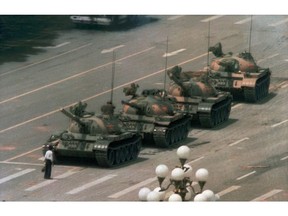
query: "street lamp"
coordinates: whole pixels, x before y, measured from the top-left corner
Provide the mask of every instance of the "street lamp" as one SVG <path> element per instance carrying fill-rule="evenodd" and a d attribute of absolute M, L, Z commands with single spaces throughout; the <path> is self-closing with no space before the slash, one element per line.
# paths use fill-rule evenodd
<path fill-rule="evenodd" d="M 193 181 L 191 177 L 192 172 L 192 168 L 189 164 L 185 164 L 187 160 L 190 156 L 190 147 L 183 145 L 185 146 L 180 146 L 177 150 L 177 155 L 180 162 L 180 166 L 176 166 L 171 172 L 170 176 L 169 183 L 166 187 L 162 185 L 164 181 L 169 174 L 169 169 L 166 165 L 162 164 L 158 165 L 155 170 L 159 185 L 160 186 L 151 191 L 149 188 L 144 188 L 140 189 L 138 196 L 141 201 L 163 201 L 168 193 L 168 189 L 174 187 L 171 194 L 168 199 L 168 201 L 187 201 L 192 199 L 194 193 L 194 201 L 214 201 L 219 200 L 219 196 L 214 194 L 212 190 L 208 190 L 202 191 L 208 179 L 209 173 L 207 169 L 203 168 L 198 169 L 195 174 L 196 181 Z M 199 183 L 200 190 L 196 191 L 194 187 Z"/>

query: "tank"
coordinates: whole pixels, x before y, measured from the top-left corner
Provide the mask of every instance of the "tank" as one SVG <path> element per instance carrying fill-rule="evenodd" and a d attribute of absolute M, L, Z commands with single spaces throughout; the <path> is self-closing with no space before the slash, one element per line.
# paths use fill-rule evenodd
<path fill-rule="evenodd" d="M 126 101 L 122 100 L 123 107 L 121 115 L 121 120 L 130 132 L 140 132 L 145 142 L 149 143 L 161 148 L 167 148 L 175 146 L 186 139 L 189 132 L 190 122 L 191 118 L 183 113 L 176 112 L 173 106 L 173 102 L 170 98 L 166 97 L 165 91 L 157 89 L 147 89 L 142 91 L 141 95 L 136 94 L 137 89 L 139 86 L 133 83 L 132 83 L 130 87 L 125 87 L 124 90 L 126 96 L 131 96 L 131 98 Z"/>
<path fill-rule="evenodd" d="M 187 114 L 191 116 L 194 122 L 199 122 L 202 127 L 212 128 L 228 120 L 230 115 L 232 99 L 233 99 L 232 95 L 228 92 L 219 91 L 213 87 L 210 82 L 206 75 L 198 77 L 193 79 L 184 72 L 182 72 L 182 67 L 176 66 L 171 69 L 167 70 L 167 74 L 172 81 L 169 86 L 168 95 L 173 97 L 176 99 L 175 108 L 179 112 Z"/>
<path fill-rule="evenodd" d="M 86 112 L 85 109 L 87 105 L 86 103 L 79 102 L 68 111 L 62 108 L 60 111 L 71 120 L 67 129 L 58 135 L 52 135 L 43 147 L 43 154 L 45 153 L 49 145 L 52 145 L 56 160 L 66 157 L 87 158 L 94 159 L 99 166 L 104 167 L 113 167 L 131 161 L 136 160 L 141 149 L 141 135 L 127 131 L 122 123 L 119 119 L 119 115 L 114 114 L 114 106 L 111 102 L 101 107 L 102 113 L 97 115 L 91 112 Z"/>
<path fill-rule="evenodd" d="M 234 99 L 241 100 L 248 102 L 256 102 L 266 97 L 269 93 L 269 89 L 271 72 L 269 68 L 262 68 L 257 65 L 253 57 L 250 52 L 243 52 L 236 55 L 231 54 L 233 53 L 224 54 L 222 51 L 222 47 L 221 43 L 217 43 L 214 47 L 209 47 L 209 50 L 216 56 L 212 60 L 210 66 L 209 75 L 214 86 L 217 89 L 229 92 L 233 95 Z"/>

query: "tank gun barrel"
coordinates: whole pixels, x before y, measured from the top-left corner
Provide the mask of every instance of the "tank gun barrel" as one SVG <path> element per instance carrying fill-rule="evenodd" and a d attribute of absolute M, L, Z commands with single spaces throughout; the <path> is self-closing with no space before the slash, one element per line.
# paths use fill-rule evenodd
<path fill-rule="evenodd" d="M 138 110 L 138 111 L 142 111 L 143 110 L 142 107 L 136 104 L 135 104 L 122 100 L 121 103 L 125 105 L 127 105 Z"/>
<path fill-rule="evenodd" d="M 60 110 L 64 115 L 78 123 L 79 125 L 83 126 L 87 125 L 85 123 L 81 121 L 81 119 L 77 116 L 74 115 L 63 108 L 60 109 Z"/>

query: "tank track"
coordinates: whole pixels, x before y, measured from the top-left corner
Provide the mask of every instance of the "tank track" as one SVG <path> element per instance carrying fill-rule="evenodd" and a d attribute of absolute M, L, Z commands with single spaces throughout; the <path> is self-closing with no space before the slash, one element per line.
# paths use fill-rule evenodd
<path fill-rule="evenodd" d="M 226 99 L 213 105 L 210 113 L 198 113 L 200 125 L 203 127 L 210 128 L 212 128 L 228 120 L 229 118 L 230 113 L 231 109 L 232 98 L 228 98 Z"/>
<path fill-rule="evenodd" d="M 167 127 L 160 126 L 156 126 L 153 133 L 153 138 L 154 142 L 157 147 L 166 148 L 171 147 L 179 143 L 187 138 L 189 130 L 190 122 L 191 118 L 185 118 L 172 123 Z"/>
<path fill-rule="evenodd" d="M 109 144 L 107 151 L 95 151 L 95 158 L 99 166 L 104 167 L 113 167 L 121 165 L 130 161 L 136 160 L 138 156 L 141 149 L 141 136 L 135 136 L 132 138 L 113 142 Z"/>
<path fill-rule="evenodd" d="M 264 98 L 268 95 L 269 91 L 270 81 L 270 75 L 266 75 L 268 76 L 264 76 L 257 80 L 255 88 L 244 88 L 244 90 L 243 92 L 245 101 L 250 102 L 256 102 Z"/>

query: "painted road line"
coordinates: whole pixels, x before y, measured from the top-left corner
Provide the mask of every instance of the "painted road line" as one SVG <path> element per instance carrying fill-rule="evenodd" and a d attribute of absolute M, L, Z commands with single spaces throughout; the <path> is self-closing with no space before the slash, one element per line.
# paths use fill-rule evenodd
<path fill-rule="evenodd" d="M 123 190 L 114 194 L 113 194 L 107 197 L 112 198 L 119 198 L 119 197 L 124 195 L 130 192 L 140 188 L 157 180 L 157 178 L 155 177 L 147 179 L 146 180 L 139 183 Z"/>
<path fill-rule="evenodd" d="M 282 192 L 284 190 L 279 189 L 275 189 L 267 193 L 252 200 L 253 201 L 264 201 L 268 198 L 273 196 L 278 193 Z"/>
<path fill-rule="evenodd" d="M 168 20 L 174 20 L 178 19 L 182 17 L 184 17 L 184 15 L 178 15 L 176 16 L 172 16 L 167 19 Z"/>
<path fill-rule="evenodd" d="M 270 24 L 268 25 L 274 27 L 285 23 L 288 22 L 288 18 L 281 20 L 275 23 Z"/>
<path fill-rule="evenodd" d="M 41 188 L 51 184 L 57 181 L 57 179 L 62 179 L 70 176 L 78 172 L 73 172 L 69 171 L 67 172 L 62 174 L 53 178 L 54 179 L 46 180 L 45 181 L 30 187 L 24 190 L 27 191 L 34 191 Z"/>
<path fill-rule="evenodd" d="M 66 193 L 67 194 L 68 194 L 72 195 L 83 191 L 84 190 L 85 190 L 99 184 L 104 182 L 117 176 L 118 175 L 108 175 L 106 176 L 101 178 L 94 181 L 81 186 L 74 189 Z"/>
<path fill-rule="evenodd" d="M 288 159 L 288 156 L 284 157 L 279 160 L 284 160 Z"/>
<path fill-rule="evenodd" d="M 257 64 L 261 63 L 261 62 L 266 60 L 269 59 L 273 58 L 279 55 L 279 53 L 275 53 L 277 54 L 273 54 L 265 58 L 261 59 L 257 61 Z"/>
<path fill-rule="evenodd" d="M 49 61 L 64 55 L 77 51 L 88 46 L 92 45 L 92 43 L 89 43 L 84 45 L 68 51 L 60 54 L 58 55 L 56 55 L 46 59 L 44 59 L 40 61 L 30 64 L 27 65 L 13 70 L 8 71 L 2 74 L 0 74 L 0 77 L 17 71 L 25 69 L 31 67 L 35 65 L 41 64 L 41 63 Z"/>
<path fill-rule="evenodd" d="M 204 157 L 205 156 L 200 157 L 186 164 L 191 164 L 201 160 L 205 158 Z"/>
<path fill-rule="evenodd" d="M 287 122 L 288 122 L 288 119 L 287 119 L 283 121 L 275 124 L 271 126 L 273 128 L 281 125 Z"/>
<path fill-rule="evenodd" d="M 288 82 L 287 84 L 281 86 L 280 88 L 286 88 L 288 86 Z"/>
<path fill-rule="evenodd" d="M 234 109 L 243 105 L 244 104 L 238 103 L 240 104 L 237 104 L 231 107 L 233 108 L 230 109 Z"/>
<path fill-rule="evenodd" d="M 17 124 L 13 126 L 9 127 L 5 129 L 0 130 L 0 134 L 10 130 L 21 126 L 26 124 L 37 120 L 48 116 L 58 112 L 60 111 L 57 109 L 45 114 L 35 117 L 31 119 Z M 118 86 L 113 89 L 116 90 L 124 87 L 131 84 L 132 83 L 138 82 L 145 79 L 159 74 L 163 72 L 172 68 L 174 67 L 172 66 L 166 69 L 162 69 L 158 71 L 154 72 L 150 74 L 134 80 Z M 196 60 L 205 56 L 207 56 L 207 53 L 205 53 L 200 55 L 182 62 L 177 64 L 180 66 Z M 92 99 L 96 98 L 107 93 L 111 92 L 111 89 L 105 91 L 92 96 L 84 99 L 81 101 L 88 101 Z M 62 108 L 67 108 L 71 106 L 77 104 L 75 103 L 71 104 L 70 104 Z"/>
<path fill-rule="evenodd" d="M 230 144 L 229 145 L 229 146 L 233 146 L 238 144 L 246 140 L 249 140 L 249 137 L 245 137 L 245 138 L 239 140 Z"/>
<path fill-rule="evenodd" d="M 126 45 L 119 45 L 114 47 L 113 47 L 109 49 L 105 49 L 101 51 L 101 54 L 109 53 L 112 52 L 117 49 L 124 47 Z"/>
<path fill-rule="evenodd" d="M 0 180 L 0 184 L 1 184 L 16 178 L 31 172 L 35 170 L 36 169 L 27 169 L 23 170 L 14 174 L 8 176 L 1 179 Z"/>
<path fill-rule="evenodd" d="M 246 23 L 251 21 L 251 17 L 247 17 L 249 18 L 246 18 L 242 20 L 235 22 L 234 24 L 238 25 Z"/>
<path fill-rule="evenodd" d="M 43 162 L 41 163 L 33 163 L 19 162 L 14 162 L 0 161 L 0 164 L 9 164 L 18 165 L 22 165 L 37 166 L 43 166 Z"/>
<path fill-rule="evenodd" d="M 236 180 L 240 180 L 245 178 L 257 172 L 255 171 L 253 171 L 249 173 L 237 178 Z"/>
<path fill-rule="evenodd" d="M 169 53 L 165 53 L 162 57 L 168 57 L 176 55 L 179 53 L 180 53 L 186 50 L 187 49 L 182 48 L 184 49 L 180 49 Z"/>
<path fill-rule="evenodd" d="M 235 185 L 233 186 L 232 186 L 218 193 L 217 193 L 220 197 L 225 195 L 226 194 L 230 193 L 231 192 L 239 189 L 240 188 L 242 187 L 240 186 Z"/>
<path fill-rule="evenodd" d="M 59 44 L 55 46 L 40 47 L 35 47 L 33 48 L 44 49 L 46 48 L 51 49 L 60 48 L 60 47 L 70 44 L 70 42 L 65 42 L 60 44 Z"/>
<path fill-rule="evenodd" d="M 220 18 L 224 16 L 222 15 L 215 15 L 217 16 L 212 16 L 206 19 L 201 20 L 201 22 L 207 22 Z"/>
<path fill-rule="evenodd" d="M 43 148 L 41 147 L 43 146 L 39 147 L 35 149 L 29 151 L 16 156 L 8 159 L 2 162 L 9 162 L 10 161 L 18 158 L 26 155 L 31 153 L 35 151 L 37 151 Z"/>
<path fill-rule="evenodd" d="M 78 77 L 99 69 L 112 64 L 114 62 L 109 62 L 107 63 L 90 69 L 65 78 L 57 81 L 40 87 L 30 91 L 24 93 L 7 99 L 0 102 L 0 104 L 2 104 L 19 98 L 25 96 L 39 91 L 53 86 L 61 83 Z M 115 61 L 116 62 L 122 61 L 123 60 L 128 59 L 135 56 L 151 50 L 152 49 L 156 48 L 155 47 L 151 47 L 146 49 L 129 55 Z"/>

